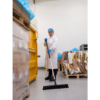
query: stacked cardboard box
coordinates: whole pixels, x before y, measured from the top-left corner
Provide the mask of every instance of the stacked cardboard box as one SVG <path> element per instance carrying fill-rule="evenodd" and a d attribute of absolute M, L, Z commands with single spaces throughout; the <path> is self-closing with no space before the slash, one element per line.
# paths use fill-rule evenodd
<path fill-rule="evenodd" d="M 58 71 L 60 71 L 61 61 L 61 59 L 57 61 Z"/>
<path fill-rule="evenodd" d="M 74 52 L 66 51 L 68 52 L 64 52 L 62 55 L 61 60 L 62 72 L 66 74 L 87 74 L 88 60 L 88 51 L 84 51 Z"/>
<path fill-rule="evenodd" d="M 68 52 L 63 52 L 61 59 L 57 61 L 58 71 L 61 71 L 62 69 L 63 61 L 65 60 L 66 54 Z"/>
<path fill-rule="evenodd" d="M 17 23 L 13 21 L 13 100 L 20 100 L 18 99 L 26 97 L 29 93 L 29 53 L 28 46 L 29 36 L 28 36 L 29 34 L 30 33 Z"/>

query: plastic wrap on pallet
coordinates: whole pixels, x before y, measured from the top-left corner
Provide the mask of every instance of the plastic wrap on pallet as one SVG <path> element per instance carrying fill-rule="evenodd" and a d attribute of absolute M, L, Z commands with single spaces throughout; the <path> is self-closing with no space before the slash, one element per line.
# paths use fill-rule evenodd
<path fill-rule="evenodd" d="M 26 91 L 29 90 L 29 54 L 28 43 L 28 39 L 25 37 L 29 37 L 28 31 L 25 31 L 23 28 L 23 27 L 16 25 L 16 21 L 13 25 L 14 29 L 13 30 L 13 100 L 19 100 L 20 97 L 23 97 L 24 93 L 26 97 L 28 94 Z"/>
<path fill-rule="evenodd" d="M 27 0 L 17 0 L 25 9 L 30 15 L 30 22 L 35 16 L 33 12 L 32 12 L 30 8 L 29 3 Z"/>
<path fill-rule="evenodd" d="M 72 51 L 80 51 L 76 48 L 71 49 L 73 50 L 69 50 Z"/>

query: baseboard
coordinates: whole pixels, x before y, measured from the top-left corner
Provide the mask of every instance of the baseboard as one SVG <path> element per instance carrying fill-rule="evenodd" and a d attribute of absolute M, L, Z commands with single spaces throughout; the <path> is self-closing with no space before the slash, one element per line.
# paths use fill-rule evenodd
<path fill-rule="evenodd" d="M 45 69 L 45 67 L 38 67 L 38 69 Z"/>

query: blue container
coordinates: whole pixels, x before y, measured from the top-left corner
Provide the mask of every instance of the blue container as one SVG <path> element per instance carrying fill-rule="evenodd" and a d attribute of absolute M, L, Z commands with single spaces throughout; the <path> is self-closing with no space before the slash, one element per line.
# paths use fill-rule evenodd
<path fill-rule="evenodd" d="M 62 55 L 61 53 L 58 53 L 57 57 L 57 61 L 61 59 Z"/>
<path fill-rule="evenodd" d="M 72 51 L 80 51 L 76 48 L 71 49 L 73 50 L 69 50 Z"/>
<path fill-rule="evenodd" d="M 30 15 L 30 22 L 35 16 L 33 12 L 32 12 L 30 8 L 29 3 L 27 0 L 17 0 L 24 8 Z"/>

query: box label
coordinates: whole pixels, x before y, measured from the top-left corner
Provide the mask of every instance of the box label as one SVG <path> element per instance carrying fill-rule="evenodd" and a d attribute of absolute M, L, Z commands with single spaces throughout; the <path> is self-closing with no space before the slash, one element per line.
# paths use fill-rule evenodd
<path fill-rule="evenodd" d="M 25 71 L 25 75 L 27 76 L 28 75 L 28 71 Z"/>
<path fill-rule="evenodd" d="M 13 40 L 13 49 L 15 46 L 15 42 Z"/>
<path fill-rule="evenodd" d="M 28 49 L 28 47 L 26 43 L 25 45 L 25 49 Z"/>
<path fill-rule="evenodd" d="M 23 78 L 22 77 L 22 73 L 19 74 L 19 79 Z"/>
<path fill-rule="evenodd" d="M 20 31 L 21 34 L 23 34 L 23 31 Z"/>
<path fill-rule="evenodd" d="M 22 43 L 20 41 L 19 46 L 21 49 L 22 47 Z"/>

